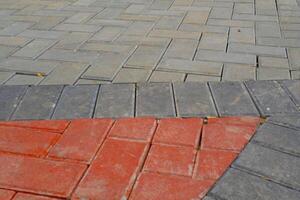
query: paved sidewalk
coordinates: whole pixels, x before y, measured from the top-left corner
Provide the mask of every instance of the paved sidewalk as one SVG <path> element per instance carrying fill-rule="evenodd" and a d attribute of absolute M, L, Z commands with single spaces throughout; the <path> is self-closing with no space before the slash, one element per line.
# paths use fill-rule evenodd
<path fill-rule="evenodd" d="M 219 82 L 199 83 L 176 83 L 172 84 L 168 83 L 132 84 L 115 84 L 93 85 L 67 86 L 60 85 L 52 86 L 0 86 L 0 120 L 48 119 L 63 119 L 86 118 L 113 117 L 112 118 L 122 117 L 151 116 L 160 118 L 167 117 L 180 117 L 199 116 L 203 117 L 212 116 L 223 116 L 248 115 L 264 117 L 283 114 L 300 114 L 300 81 L 296 80 L 289 80 L 280 82 L 276 81 Z"/>
<path fill-rule="evenodd" d="M 200 118 L 171 118 L 159 120 L 152 118 L 124 118 L 115 121 L 111 119 L 84 119 L 68 121 L 64 120 L 56 121 L 38 121 L 0 122 L 1 141 L 0 146 L 0 188 L 0 200 L 26 200 L 33 199 L 46 200 L 62 198 L 67 199 L 87 199 L 102 200 L 123 199 L 152 200 L 163 199 L 167 200 L 180 199 L 201 199 L 231 164 L 246 145 L 260 123 L 260 117 L 233 117 L 231 118 L 212 118 L 205 122 Z M 285 197 L 291 197 L 295 194 L 299 196 L 297 192 L 291 193 Z"/>
<path fill-rule="evenodd" d="M 300 9 L 298 0 L 228 0 L 224 1 L 196 0 L 65 0 L 55 1 L 33 0 L 0 0 L 0 84 L 11 85 L 23 85 L 30 84 L 37 85 L 103 83 L 155 82 L 184 81 L 213 81 L 299 79 L 300 75 L 300 20 L 299 15 Z"/>

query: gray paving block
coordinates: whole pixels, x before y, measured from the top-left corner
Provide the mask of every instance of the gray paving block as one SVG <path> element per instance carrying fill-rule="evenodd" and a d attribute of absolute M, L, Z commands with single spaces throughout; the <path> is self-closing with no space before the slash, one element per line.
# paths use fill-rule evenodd
<path fill-rule="evenodd" d="M 15 73 L 13 72 L 4 72 L 0 71 L 0 85 L 4 83 L 12 77 Z"/>
<path fill-rule="evenodd" d="M 270 115 L 282 113 L 294 113 L 298 112 L 296 106 L 276 81 L 247 81 L 245 83 L 248 88 L 250 93 L 255 101 L 261 112 L 264 116 L 266 115 Z"/>
<path fill-rule="evenodd" d="M 273 123 L 289 127 L 293 128 L 300 129 L 300 113 L 292 115 L 275 115 L 268 118 L 268 122 L 269 121 Z"/>
<path fill-rule="evenodd" d="M 17 106 L 19 101 L 20 101 L 25 92 L 27 88 L 27 86 L 6 86 L 2 85 L 1 87 L 0 85 L 0 120 L 8 120 L 11 115 Z"/>
<path fill-rule="evenodd" d="M 236 115 L 254 115 L 258 117 L 259 113 L 251 99 L 250 96 L 242 82 L 224 82 L 220 83 L 216 82 L 209 83 L 212 93 L 214 97 L 217 108 L 218 111 L 221 116 Z"/>
<path fill-rule="evenodd" d="M 300 164 L 300 158 L 295 156 L 270 149 L 254 143 L 250 143 L 239 156 L 237 160 L 233 164 L 234 167 L 243 169 L 262 176 L 266 178 L 286 185 L 292 188 L 296 189 L 300 189 L 300 172 L 299 168 Z"/>
<path fill-rule="evenodd" d="M 17 74 L 15 75 L 6 82 L 5 81 L 5 85 L 37 85 L 43 78 L 43 77 L 28 75 Z"/>
<path fill-rule="evenodd" d="M 291 95 L 291 97 L 297 106 L 300 107 L 300 81 L 298 80 L 284 80 L 286 81 L 282 81 L 282 83 L 283 87 L 287 89 L 289 94 Z"/>
<path fill-rule="evenodd" d="M 149 84 L 138 84 L 137 86 L 136 109 L 136 115 L 139 116 L 147 116 L 166 117 L 176 116 L 174 105 L 174 102 L 171 85 L 167 83 L 151 83 Z"/>
<path fill-rule="evenodd" d="M 174 88 L 175 100 L 177 108 L 178 115 L 181 116 L 213 116 L 217 115 L 213 102 L 212 98 L 210 94 L 209 89 L 206 83 L 191 82 L 187 82 L 185 83 L 174 83 Z"/>
<path fill-rule="evenodd" d="M 300 156 L 300 130 L 296 130 L 281 126 L 270 123 L 265 123 L 258 129 L 253 139 L 254 141 L 262 144 L 265 146 L 276 149 L 280 151 L 281 151 L 293 154 Z"/>
<path fill-rule="evenodd" d="M 63 86 L 35 86 L 33 87 L 29 87 L 27 91 L 16 110 L 13 115 L 12 119 L 22 120 L 20 119 L 49 119 L 51 116 L 55 107 L 59 97 L 63 88 Z"/>
<path fill-rule="evenodd" d="M 99 86 L 97 85 L 82 85 L 78 86 L 67 86 L 65 87 L 57 104 L 56 108 L 52 117 L 54 119 L 61 119 L 84 118 L 91 118 L 92 116 L 96 100 Z"/>
<path fill-rule="evenodd" d="M 300 194 L 299 192 L 264 179 L 256 176 L 254 176 L 236 169 L 229 169 L 222 178 L 218 181 L 214 187 L 210 192 L 209 195 L 213 196 L 217 200 L 221 199 L 224 200 L 268 200 L 281 200 L 285 199 L 292 200 L 297 200 L 300 198 Z"/>
<path fill-rule="evenodd" d="M 132 117 L 134 116 L 135 92 L 135 85 L 133 84 L 107 84 L 105 85 L 101 85 L 100 88 L 98 99 L 95 111 L 94 117 Z"/>
<path fill-rule="evenodd" d="M 30 23 L 22 22 L 16 22 L 14 23 L 9 26 L 5 28 L 0 31 L 0 35 L 3 35 L 14 36 L 22 32 L 34 24 Z"/>

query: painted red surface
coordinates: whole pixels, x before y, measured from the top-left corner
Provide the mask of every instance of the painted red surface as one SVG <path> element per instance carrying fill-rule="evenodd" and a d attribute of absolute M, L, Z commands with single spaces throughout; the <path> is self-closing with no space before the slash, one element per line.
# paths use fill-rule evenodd
<path fill-rule="evenodd" d="M 173 118 L 157 120 L 152 118 L 103 119 L 55 120 L 8 122 L 0 122 L 0 200 L 27 200 L 84 199 L 95 200 L 126 199 L 151 200 L 162 199 L 166 200 L 201 199 L 215 182 L 221 177 L 253 135 L 260 122 L 260 118 L 250 117 L 239 117 L 211 118 L 204 124 L 202 118 Z"/>

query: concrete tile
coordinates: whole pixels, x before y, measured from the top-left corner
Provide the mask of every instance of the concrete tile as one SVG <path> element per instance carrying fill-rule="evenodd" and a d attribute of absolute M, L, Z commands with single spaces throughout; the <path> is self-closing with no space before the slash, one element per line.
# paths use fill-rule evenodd
<path fill-rule="evenodd" d="M 40 83 L 43 79 L 43 77 L 35 76 L 31 75 L 27 75 L 17 74 L 15 75 L 6 82 L 5 81 L 5 85 L 36 85 Z"/>
<path fill-rule="evenodd" d="M 256 67 L 251 65 L 239 64 L 224 64 L 222 80 L 227 81 L 239 81 L 252 80 L 256 80 Z"/>
<path fill-rule="evenodd" d="M 118 73 L 114 79 L 113 82 L 116 83 L 127 83 L 142 82 L 146 82 L 148 78 L 150 75 L 151 71 L 149 70 L 141 69 L 123 68 L 118 72 Z"/>
<path fill-rule="evenodd" d="M 170 72 L 158 71 L 154 71 L 151 76 L 149 80 L 149 82 L 176 82 L 178 81 L 183 82 L 185 77 L 185 74 L 183 73 Z"/>

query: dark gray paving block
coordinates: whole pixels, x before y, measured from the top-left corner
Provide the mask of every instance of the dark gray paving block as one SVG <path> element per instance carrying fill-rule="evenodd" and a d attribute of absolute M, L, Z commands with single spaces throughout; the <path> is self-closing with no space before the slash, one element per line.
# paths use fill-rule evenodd
<path fill-rule="evenodd" d="M 148 116 L 165 117 L 176 116 L 175 111 L 171 85 L 168 83 L 152 83 L 148 84 L 138 84 L 137 86 L 136 111 L 136 115 L 139 116 Z"/>
<path fill-rule="evenodd" d="M 295 156 L 270 149 L 254 143 L 250 143 L 240 155 L 233 165 L 235 167 L 247 170 L 260 175 L 277 182 L 290 186 L 290 187 L 300 189 L 300 169 L 299 171 L 300 163 L 300 158 Z"/>
<path fill-rule="evenodd" d="M 6 86 L 2 85 L 1 87 L 0 85 L 0 120 L 8 120 L 11 115 L 15 109 L 25 92 L 27 88 L 27 86 Z"/>
<path fill-rule="evenodd" d="M 99 85 L 82 85 L 78 86 L 66 86 L 63 91 L 61 97 L 58 102 L 52 118 L 55 119 L 60 119 L 83 118 L 91 118 L 93 113 L 94 108 L 98 92 Z"/>
<path fill-rule="evenodd" d="M 254 115 L 258 117 L 259 113 L 251 99 L 250 96 L 242 82 L 221 82 L 223 83 L 215 82 L 214 82 L 209 83 L 212 93 L 213 94 L 218 111 L 221 116 L 236 115 Z"/>
<path fill-rule="evenodd" d="M 296 130 L 277 125 L 269 123 L 265 123 L 258 129 L 255 135 L 253 140 L 262 144 L 281 151 L 294 154 L 300 156 L 300 130 Z"/>
<path fill-rule="evenodd" d="M 228 200 L 296 200 L 300 199 L 300 192 L 296 191 L 267 180 L 249 174 L 236 169 L 230 168 L 225 174 L 216 184 L 209 194 L 217 199 Z"/>
<path fill-rule="evenodd" d="M 212 98 L 211 93 L 210 95 L 209 89 L 206 83 L 192 82 L 187 82 L 185 83 L 173 83 L 174 87 L 175 99 L 176 104 L 179 117 L 180 116 L 215 116 L 217 115 Z"/>
<path fill-rule="evenodd" d="M 268 118 L 268 122 L 269 121 L 273 123 L 285 126 L 292 128 L 300 129 L 300 112 L 299 114 L 287 115 L 275 115 Z"/>
<path fill-rule="evenodd" d="M 288 92 L 291 96 L 291 97 L 297 106 L 300 107 L 300 81 L 298 80 L 284 80 L 286 81 L 282 81 L 281 84 L 282 84 L 284 88 L 286 88 Z"/>
<path fill-rule="evenodd" d="M 298 110 L 296 106 L 285 92 L 281 87 L 279 83 L 275 81 L 248 81 L 245 83 L 253 97 L 262 114 L 265 116 L 282 113 L 294 113 L 298 112 Z"/>
<path fill-rule="evenodd" d="M 97 103 L 94 117 L 133 117 L 134 115 L 135 92 L 135 85 L 133 84 L 108 84 L 104 85 L 101 85 L 98 99 Z"/>
<path fill-rule="evenodd" d="M 18 119 L 16 120 L 27 119 L 49 119 L 51 116 L 55 107 L 59 97 L 63 88 L 63 86 L 32 86 L 34 87 L 29 87 L 27 91 L 16 110 L 12 117 L 12 119 Z"/>

